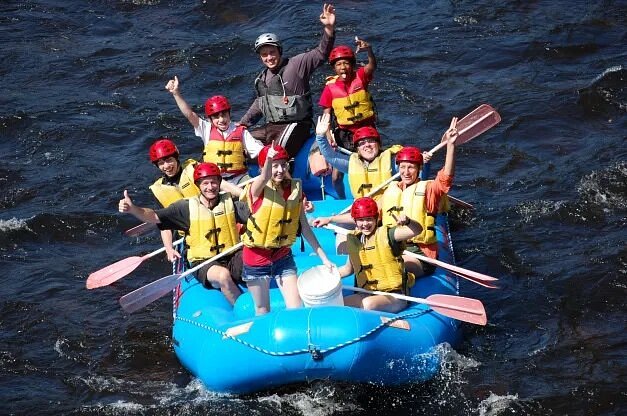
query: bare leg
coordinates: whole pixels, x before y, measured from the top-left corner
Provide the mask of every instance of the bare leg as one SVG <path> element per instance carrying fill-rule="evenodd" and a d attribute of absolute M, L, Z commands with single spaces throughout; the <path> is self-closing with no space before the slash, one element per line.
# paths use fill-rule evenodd
<path fill-rule="evenodd" d="M 406 271 L 413 273 L 416 278 L 424 275 L 424 271 L 421 262 L 417 259 L 411 256 L 403 255 L 404 262 Z"/>
<path fill-rule="evenodd" d="M 338 170 L 334 168 L 332 171 L 332 182 L 335 189 L 339 198 L 345 200 L 346 196 L 343 179 L 344 177 L 344 173 L 343 173 Z"/>
<path fill-rule="evenodd" d="M 291 275 L 277 279 L 277 283 L 280 290 L 283 296 L 287 310 L 288 309 L 298 308 L 302 306 L 302 301 L 299 294 L 297 286 L 297 275 Z"/>
<path fill-rule="evenodd" d="M 354 294 L 352 295 L 346 296 L 344 299 L 344 305 L 347 306 L 358 308 L 363 308 L 363 299 L 369 295 L 361 294 Z"/>
<path fill-rule="evenodd" d="M 214 265 L 207 270 L 207 280 L 214 288 L 219 288 L 227 300 L 233 305 L 238 297 L 241 295 L 241 292 L 231 277 L 231 275 L 228 269 L 222 266 Z"/>
<path fill-rule="evenodd" d="M 380 295 L 367 296 L 367 297 L 363 299 L 363 308 L 367 310 L 375 310 L 388 312 L 395 313 L 403 309 L 407 306 L 407 302 L 390 296 Z"/>
<path fill-rule="evenodd" d="M 253 299 L 255 306 L 255 315 L 262 315 L 266 314 L 270 312 L 269 293 L 269 279 L 256 279 L 247 282 L 247 286 L 250 293 Z"/>

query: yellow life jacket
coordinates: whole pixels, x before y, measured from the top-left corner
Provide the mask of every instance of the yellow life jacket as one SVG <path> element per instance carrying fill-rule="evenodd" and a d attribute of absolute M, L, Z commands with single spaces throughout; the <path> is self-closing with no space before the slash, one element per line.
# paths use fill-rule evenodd
<path fill-rule="evenodd" d="M 415 279 L 413 274 L 405 272 L 402 255 L 395 256 L 392 251 L 388 237 L 389 227 L 383 226 L 377 228 L 374 234 L 366 239 L 366 243 L 362 243 L 362 232 L 353 232 L 347 236 L 347 250 L 356 278 L 357 286 L 370 290 L 387 291 L 385 292 L 400 291 L 406 294 L 408 288 L 414 285 Z"/>
<path fill-rule="evenodd" d="M 364 86 L 361 79 L 355 75 L 346 90 L 345 88 L 346 84 L 337 82 L 339 75 L 327 77 L 326 84 L 330 90 L 332 98 L 332 107 L 339 126 L 350 126 L 375 116 L 374 104 L 371 95 Z"/>
<path fill-rule="evenodd" d="M 243 141 L 243 136 L 244 126 L 239 126 L 230 134 L 225 138 L 217 128 L 211 125 L 210 132 L 210 138 L 204 148 L 203 155 L 203 161 L 214 163 L 221 169 L 222 174 L 238 174 L 246 172 L 247 168 L 245 164 L 245 159 Z"/>
<path fill-rule="evenodd" d="M 384 226 L 392 226 L 396 224 L 392 214 L 397 217 L 401 212 L 418 222 L 422 227 L 422 232 L 410 240 L 412 243 L 429 245 L 437 243 L 435 228 L 435 222 L 437 213 L 429 213 L 426 209 L 426 188 L 428 183 L 433 182 L 431 179 L 426 181 L 420 181 L 409 186 L 405 190 L 401 190 L 397 184 L 388 187 L 383 195 L 382 204 L 382 222 Z M 449 209 L 448 198 L 444 194 L 440 201 L 439 208 L 439 212 L 445 212 Z"/>
<path fill-rule="evenodd" d="M 236 221 L 234 203 L 229 193 L 220 194 L 218 204 L 211 210 L 204 206 L 198 197 L 189 198 L 190 224 L 188 235 L 186 237 L 186 244 L 188 247 L 187 256 L 189 261 L 192 262 L 204 260 L 214 256 L 238 243 L 239 237 Z"/>
<path fill-rule="evenodd" d="M 283 188 L 276 189 L 272 181 L 268 181 L 263 190 L 263 198 L 262 203 L 258 210 L 249 217 L 246 226 L 246 231 L 242 238 L 244 245 L 248 247 L 275 248 L 290 246 L 294 243 L 298 231 L 302 200 L 302 189 L 301 180 L 291 179 L 291 193 L 286 201 L 283 197 Z M 240 199 L 247 202 L 252 213 L 252 202 L 249 197 L 251 184 L 247 184 L 242 193 Z"/>
<path fill-rule="evenodd" d="M 401 202 L 402 194 L 403 190 L 399 186 L 400 182 L 395 181 L 388 186 L 382 196 L 380 205 L 382 218 L 381 219 L 382 225 L 389 227 L 396 225 L 396 222 L 393 217 L 394 216 L 398 217 L 400 213 L 404 212 Z"/>
<path fill-rule="evenodd" d="M 357 153 L 353 153 L 350 157 L 349 161 L 348 174 L 349 185 L 354 198 L 366 196 L 375 187 L 387 180 L 392 176 L 392 160 L 395 154 L 399 152 L 403 147 L 399 145 L 395 145 L 382 152 L 372 161 L 367 163 L 362 160 Z M 375 200 L 384 192 L 381 190 L 372 196 Z"/>
<path fill-rule="evenodd" d="M 200 194 L 200 189 L 194 184 L 193 176 L 194 168 L 197 162 L 193 159 L 189 159 L 182 164 L 182 171 L 178 185 L 163 184 L 163 177 L 156 180 L 149 188 L 164 208 L 181 199 L 196 196 Z"/>

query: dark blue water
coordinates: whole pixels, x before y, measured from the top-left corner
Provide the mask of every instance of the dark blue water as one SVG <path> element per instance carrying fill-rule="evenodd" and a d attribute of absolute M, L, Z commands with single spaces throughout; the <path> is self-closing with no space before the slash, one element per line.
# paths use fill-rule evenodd
<path fill-rule="evenodd" d="M 502 290 L 490 291 L 462 281 L 462 294 L 483 300 L 489 315 L 488 327 L 466 326 L 464 343 L 455 349 L 443 348 L 444 364 L 440 375 L 431 382 L 394 389 L 322 382 L 243 397 L 229 397 L 209 392 L 180 365 L 170 347 L 171 302 L 164 299 L 129 317 L 117 305 L 119 296 L 170 272 L 164 257 L 143 263 L 136 273 L 107 288 L 87 292 L 83 285 L 89 273 L 122 258 L 154 250 L 160 244 L 155 234 L 129 241 L 121 232 L 137 223 L 115 211 L 123 189 L 128 188 L 139 204 L 153 204 L 147 188 L 157 173 L 146 157 L 149 144 L 161 134 L 173 137 L 186 157 L 199 157 L 200 144 L 163 85 L 177 74 L 184 97 L 200 111 L 208 95 L 227 94 L 239 119 L 253 98 L 252 83 L 260 65 L 250 46 L 259 33 L 272 30 L 284 38 L 286 55 L 298 53 L 318 43 L 320 3 L 301 1 L 4 1 L 0 6 L 1 76 L 0 123 L 0 414 L 125 415 L 129 414 L 384 415 L 618 415 L 627 410 L 625 334 L 627 174 L 626 149 L 627 4 L 617 1 L 366 1 L 337 2 L 338 43 L 349 43 L 357 34 L 372 43 L 380 63 L 372 89 L 386 142 L 412 143 L 428 149 L 438 142 L 452 115 L 462 116 L 484 101 L 496 107 L 504 119 L 496 129 L 460 147 L 453 194 L 475 205 L 476 210 L 453 212 L 454 241 L 460 265 L 502 278 Z M 313 77 L 316 99 L 328 70 L 323 67 Z"/>

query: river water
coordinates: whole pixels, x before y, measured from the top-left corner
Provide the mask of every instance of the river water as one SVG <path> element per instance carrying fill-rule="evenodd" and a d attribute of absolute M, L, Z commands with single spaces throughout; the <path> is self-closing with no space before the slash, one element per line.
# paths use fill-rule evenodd
<path fill-rule="evenodd" d="M 0 99 L 0 256 L 0 414 L 135 415 L 205 414 L 302 415 L 617 415 L 627 410 L 625 306 L 627 257 L 625 244 L 627 174 L 626 149 L 627 5 L 618 1 L 342 1 L 337 4 L 337 43 L 348 43 L 357 35 L 371 42 L 380 63 L 371 89 L 379 111 L 381 131 L 388 143 L 409 143 L 428 148 L 436 144 L 453 115 L 462 116 L 484 101 L 498 109 L 504 120 L 496 128 L 459 148 L 453 194 L 473 204 L 476 210 L 454 212 L 453 235 L 459 265 L 501 278 L 502 289 L 494 292 L 462 281 L 462 295 L 483 300 L 490 319 L 487 327 L 465 326 L 464 342 L 455 349 L 442 347 L 444 362 L 440 375 L 428 383 L 393 388 L 320 382 L 240 397 L 211 393 L 182 368 L 171 349 L 171 308 L 164 299 L 129 317 L 117 305 L 118 297 L 171 271 L 164 257 L 145 262 L 134 274 L 104 289 L 88 291 L 83 286 L 89 273 L 124 257 L 149 252 L 160 246 L 156 234 L 130 240 L 121 233 L 136 223 L 131 217 L 118 214 L 116 208 L 123 189 L 128 189 L 139 204 L 153 204 L 147 186 L 157 174 L 147 158 L 147 147 L 159 135 L 174 137 L 184 156 L 199 157 L 200 144 L 163 85 L 177 74 L 184 97 L 200 112 L 206 97 L 220 93 L 229 96 L 236 121 L 253 99 L 252 82 L 261 65 L 250 47 L 258 34 L 271 30 L 283 37 L 287 56 L 315 47 L 321 34 L 320 3 L 305 1 L 4 1 L 0 5 L 1 74 L 3 87 Z M 316 100 L 329 67 L 319 68 L 312 81 Z M 434 168 L 442 164 L 442 153 L 434 159 Z"/>

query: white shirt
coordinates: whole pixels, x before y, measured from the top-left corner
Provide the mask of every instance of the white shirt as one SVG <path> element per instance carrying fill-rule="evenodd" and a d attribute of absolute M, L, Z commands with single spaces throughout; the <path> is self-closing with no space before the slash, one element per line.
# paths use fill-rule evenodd
<path fill-rule="evenodd" d="M 247 129 L 243 129 L 243 141 L 244 149 L 250 158 L 255 158 L 264 146 L 261 142 L 253 137 Z M 195 135 L 199 137 L 203 140 L 205 147 L 210 139 L 210 134 L 212 125 L 211 122 L 201 118 L 200 117 L 198 127 L 194 128 Z M 234 122 L 231 122 L 226 131 L 220 131 L 218 128 L 217 131 L 221 133 L 224 138 L 228 137 L 237 127 Z"/>

